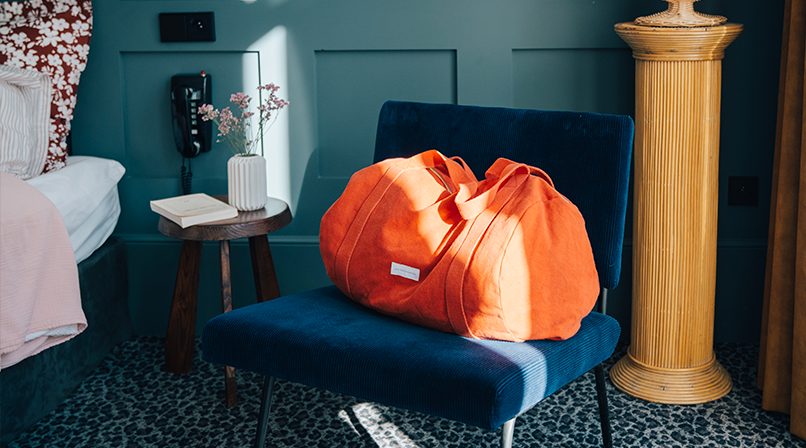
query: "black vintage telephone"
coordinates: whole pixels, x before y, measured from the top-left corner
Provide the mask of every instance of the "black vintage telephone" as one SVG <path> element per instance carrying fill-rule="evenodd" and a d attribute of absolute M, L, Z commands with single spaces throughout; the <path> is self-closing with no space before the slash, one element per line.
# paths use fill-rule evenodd
<path fill-rule="evenodd" d="M 181 75 L 173 76 L 171 82 L 171 107 L 174 137 L 177 149 L 185 158 L 192 158 L 211 149 L 212 131 L 211 122 L 203 121 L 197 113 L 198 107 L 211 102 L 211 77 L 203 72 L 199 75 Z"/>
<path fill-rule="evenodd" d="M 204 72 L 198 75 L 177 75 L 172 77 L 170 90 L 172 123 L 176 150 L 183 155 L 182 176 L 183 194 L 190 194 L 190 182 L 192 175 L 190 171 L 190 159 L 210 150 L 212 145 L 212 122 L 202 120 L 197 112 L 200 105 L 211 103 L 211 77 Z M 184 167 L 186 158 L 188 167 Z"/>

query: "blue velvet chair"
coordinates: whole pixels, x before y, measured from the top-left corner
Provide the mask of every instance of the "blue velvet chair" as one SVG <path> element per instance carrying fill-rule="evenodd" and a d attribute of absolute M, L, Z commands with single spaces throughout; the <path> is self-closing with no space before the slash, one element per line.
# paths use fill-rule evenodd
<path fill-rule="evenodd" d="M 203 329 L 203 358 L 208 361 L 266 375 L 255 446 L 262 447 L 265 442 L 274 377 L 417 412 L 438 416 L 489 430 L 502 427 L 501 447 L 511 447 L 515 419 L 564 385 L 594 369 L 604 446 L 611 446 L 604 373 L 601 363 L 612 355 L 620 334 L 619 324 L 611 317 L 595 311 L 584 318 L 579 333 L 565 341 L 534 340 L 521 343 L 470 339 L 415 326 L 372 311 L 352 302 L 333 285 L 234 310 L 211 319 Z M 500 156 L 542 168 L 553 178 L 557 189 L 577 205 L 585 218 L 602 289 L 598 306 L 603 313 L 607 289 L 615 287 L 619 281 L 634 124 L 628 116 L 400 102 L 387 102 L 381 109 L 376 137 L 375 162 L 390 157 L 407 157 L 428 149 L 437 149 L 447 156 L 461 156 L 481 179 L 485 170 Z"/>

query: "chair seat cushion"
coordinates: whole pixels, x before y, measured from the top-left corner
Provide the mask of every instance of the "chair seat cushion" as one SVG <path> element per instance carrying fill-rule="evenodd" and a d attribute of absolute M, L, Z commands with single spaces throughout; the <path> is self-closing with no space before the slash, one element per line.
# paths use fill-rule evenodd
<path fill-rule="evenodd" d="M 527 410 L 558 389 L 608 358 L 613 352 L 620 334 L 620 326 L 613 318 L 593 312 L 584 318 L 577 334 L 564 341 L 535 340 L 520 343 L 470 339 L 412 325 L 367 309 L 348 298 L 333 285 L 240 308 L 213 318 L 205 325 L 202 336 L 203 358 L 208 362 L 230 366 L 387 405 L 441 417 L 491 430 Z"/>

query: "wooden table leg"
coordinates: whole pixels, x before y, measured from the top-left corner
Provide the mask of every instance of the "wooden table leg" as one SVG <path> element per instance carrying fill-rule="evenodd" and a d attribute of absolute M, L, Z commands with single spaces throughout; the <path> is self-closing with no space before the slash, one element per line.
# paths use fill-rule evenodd
<path fill-rule="evenodd" d="M 266 235 L 261 235 L 249 238 L 249 243 L 254 277 L 258 302 L 263 302 L 280 297 L 279 287 L 271 254 L 268 239 Z"/>
<path fill-rule="evenodd" d="M 230 242 L 227 240 L 221 240 L 219 244 L 221 275 L 221 290 L 222 312 L 227 313 L 233 309 L 232 302 Z M 237 381 L 234 368 L 229 366 L 225 366 L 225 382 L 226 406 L 230 408 L 237 405 Z"/>
<path fill-rule="evenodd" d="M 193 365 L 194 340 L 198 297 L 202 241 L 184 240 L 182 246 L 168 326 L 166 334 L 165 353 L 165 372 L 184 374 L 189 373 Z"/>

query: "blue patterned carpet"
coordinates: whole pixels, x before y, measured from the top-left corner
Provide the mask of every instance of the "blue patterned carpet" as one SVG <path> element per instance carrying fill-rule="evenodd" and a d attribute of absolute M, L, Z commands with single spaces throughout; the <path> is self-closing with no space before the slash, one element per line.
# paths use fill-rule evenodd
<path fill-rule="evenodd" d="M 9 447 L 252 447 L 256 425 L 262 377 L 238 371 L 239 405 L 228 410 L 224 405 L 223 370 L 201 360 L 198 346 L 193 372 L 185 376 L 162 372 L 163 339 L 138 337 L 119 345 L 78 389 L 55 411 L 11 443 Z M 734 389 L 725 397 L 714 402 L 689 407 L 648 403 L 622 394 L 608 383 L 614 446 L 623 447 L 806 447 L 806 442 L 788 433 L 789 416 L 761 410 L 761 392 L 755 388 L 758 347 L 750 345 L 720 344 L 714 348 L 718 358 L 734 379 Z M 499 446 L 499 434 L 436 418 L 390 408 L 280 380 L 276 384 L 267 447 L 398 447 L 491 448 Z M 543 401 L 516 421 L 514 447 L 589 447 L 602 446 L 592 372 L 587 374 Z M 623 355 L 623 348 L 615 355 L 606 368 Z"/>

